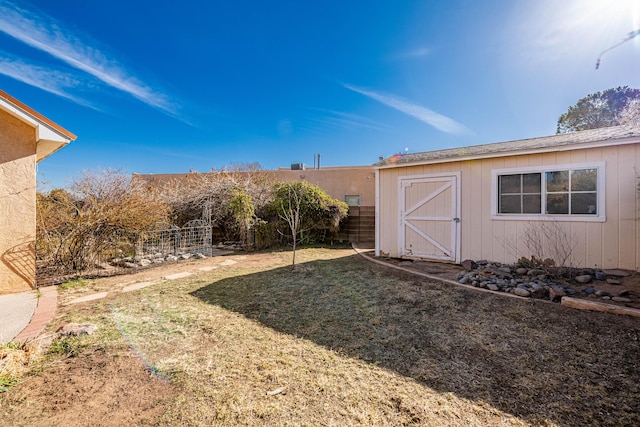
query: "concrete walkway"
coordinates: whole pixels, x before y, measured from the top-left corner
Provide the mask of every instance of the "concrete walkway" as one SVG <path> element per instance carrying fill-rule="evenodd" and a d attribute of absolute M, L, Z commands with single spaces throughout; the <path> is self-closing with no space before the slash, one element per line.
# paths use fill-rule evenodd
<path fill-rule="evenodd" d="M 0 295 L 0 343 L 4 344 L 13 340 L 29 323 L 36 309 L 38 303 L 37 290 L 12 294 Z"/>

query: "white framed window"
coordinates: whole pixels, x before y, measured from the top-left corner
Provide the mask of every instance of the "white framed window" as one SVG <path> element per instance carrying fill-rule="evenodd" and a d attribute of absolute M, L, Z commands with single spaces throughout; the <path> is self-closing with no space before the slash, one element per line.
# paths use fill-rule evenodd
<path fill-rule="evenodd" d="M 492 171 L 492 219 L 519 220 L 602 221 L 606 221 L 605 210 L 605 196 L 604 192 L 605 162 L 600 162 L 584 163 L 517 168 L 497 169 Z"/>

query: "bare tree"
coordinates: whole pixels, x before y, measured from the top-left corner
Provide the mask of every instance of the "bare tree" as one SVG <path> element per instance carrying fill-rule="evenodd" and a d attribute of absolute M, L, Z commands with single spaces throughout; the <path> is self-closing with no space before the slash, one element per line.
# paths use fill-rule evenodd
<path fill-rule="evenodd" d="M 278 206 L 278 211 L 279 217 L 287 223 L 291 234 L 293 252 L 292 261 L 292 269 L 295 269 L 296 255 L 296 251 L 298 239 L 298 234 L 302 232 L 301 228 L 302 208 L 302 201 L 303 195 L 298 191 L 296 187 L 290 185 L 286 187 L 287 197 L 279 201 Z"/>
<path fill-rule="evenodd" d="M 322 188 L 304 181 L 277 183 L 274 188 L 272 205 L 280 220 L 285 222 L 290 232 L 294 249 L 294 265 L 295 263 L 295 247 L 305 238 L 305 234 L 323 236 L 328 231 L 333 234 L 339 229 L 340 221 L 347 216 L 348 206 L 344 202 L 331 198 Z M 284 236 L 284 232 L 279 230 L 280 234 Z"/>
<path fill-rule="evenodd" d="M 635 100 L 630 102 L 624 110 L 620 113 L 619 120 L 620 124 L 625 125 L 636 126 L 640 126 L 640 101 Z"/>

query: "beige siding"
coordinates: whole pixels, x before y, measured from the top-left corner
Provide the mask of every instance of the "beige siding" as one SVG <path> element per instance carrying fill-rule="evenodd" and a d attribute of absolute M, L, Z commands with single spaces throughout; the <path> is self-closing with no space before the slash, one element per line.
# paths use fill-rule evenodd
<path fill-rule="evenodd" d="M 0 111 L 0 294 L 23 291 L 33 288 L 35 283 L 35 255 L 34 251 L 35 239 L 36 151 L 35 130 L 4 111 Z"/>
<path fill-rule="evenodd" d="M 571 264 L 585 267 L 622 268 L 636 270 L 640 265 L 640 228 L 638 224 L 638 197 L 636 171 L 640 166 L 640 144 L 633 144 L 541 154 L 525 154 L 516 156 L 417 166 L 407 166 L 379 170 L 379 223 L 377 248 L 383 254 L 398 256 L 399 228 L 399 177 L 447 172 L 460 172 L 461 205 L 461 233 L 460 246 L 462 259 L 486 259 L 502 262 L 515 262 L 519 256 L 532 256 L 525 243 L 526 231 L 531 226 L 528 221 L 491 219 L 492 187 L 492 171 L 496 169 L 528 167 L 590 162 L 605 162 L 605 184 L 606 222 L 571 221 L 567 222 L 553 222 L 575 243 Z M 532 221 L 539 224 L 543 221 Z"/>

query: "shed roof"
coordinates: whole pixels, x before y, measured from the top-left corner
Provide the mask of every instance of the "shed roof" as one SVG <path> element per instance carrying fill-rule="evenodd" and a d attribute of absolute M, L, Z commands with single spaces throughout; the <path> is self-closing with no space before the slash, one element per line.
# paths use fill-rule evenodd
<path fill-rule="evenodd" d="M 449 162 L 516 155 L 558 151 L 564 151 L 619 144 L 636 143 L 640 142 L 640 127 L 626 126 L 611 127 L 581 131 L 550 136 L 503 142 L 440 150 L 391 156 L 373 165 L 376 169 L 380 169 L 406 166 Z"/>
<path fill-rule="evenodd" d="M 77 138 L 75 135 L 44 116 L 1 90 L 0 91 L 0 108 L 32 127 L 36 130 L 37 161 L 42 160 Z"/>

